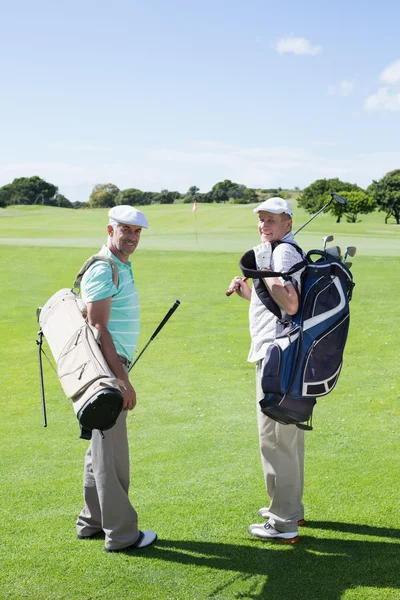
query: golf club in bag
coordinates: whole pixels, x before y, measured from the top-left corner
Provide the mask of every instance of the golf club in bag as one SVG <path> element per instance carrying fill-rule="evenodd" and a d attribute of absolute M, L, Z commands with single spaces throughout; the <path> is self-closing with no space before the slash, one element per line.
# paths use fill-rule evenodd
<path fill-rule="evenodd" d="M 97 329 L 86 320 L 86 306 L 79 294 L 72 289 L 62 289 L 55 293 L 42 308 L 38 308 L 36 312 L 40 328 L 36 342 L 38 346 L 40 383 L 44 426 L 47 426 L 42 360 L 42 353 L 48 358 L 43 349 L 43 335 L 47 341 L 57 366 L 55 370 L 66 396 L 72 400 L 74 410 L 82 430 L 81 438 L 90 439 L 87 433 L 94 429 L 104 431 L 113 427 L 123 407 L 123 397 L 124 383 L 112 373 L 101 351 Z M 81 277 L 93 260 L 104 260 L 111 264 L 112 259 L 96 256 L 89 259 L 81 269 L 74 287 L 79 288 Z M 154 333 L 150 341 L 158 334 L 180 304 L 177 299 Z M 118 285 L 118 272 L 112 266 L 114 283 Z"/>
<path fill-rule="evenodd" d="M 335 201 L 340 204 L 344 205 L 348 205 L 348 201 L 346 199 L 335 193 L 331 193 L 331 199 L 307 221 L 298 229 L 293 233 L 294 237 L 298 233 L 307 225 L 321 213 L 334 201 Z"/>

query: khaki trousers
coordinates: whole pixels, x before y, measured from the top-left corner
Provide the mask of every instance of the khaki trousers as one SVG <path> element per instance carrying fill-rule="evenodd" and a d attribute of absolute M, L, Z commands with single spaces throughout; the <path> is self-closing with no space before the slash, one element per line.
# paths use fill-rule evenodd
<path fill-rule="evenodd" d="M 84 536 L 91 536 L 103 530 L 105 534 L 105 548 L 114 549 L 123 548 L 132 544 L 138 539 L 139 535 L 137 520 L 137 514 L 130 502 L 128 494 L 129 484 L 129 453 L 126 422 L 128 412 L 123 410 L 120 414 L 115 425 L 110 429 L 103 432 L 104 439 L 99 430 L 93 430 L 91 442 L 85 457 L 83 490 L 84 494 L 84 507 L 77 519 L 77 534 Z"/>
<path fill-rule="evenodd" d="M 280 532 L 293 532 L 298 530 L 297 521 L 304 518 L 304 508 L 302 501 L 304 482 L 304 431 L 293 425 L 280 424 L 262 413 L 259 404 L 264 396 L 261 385 L 261 379 L 263 360 L 256 362 L 256 386 L 257 414 L 261 459 L 267 492 L 270 498 L 269 513 L 269 523 Z"/>

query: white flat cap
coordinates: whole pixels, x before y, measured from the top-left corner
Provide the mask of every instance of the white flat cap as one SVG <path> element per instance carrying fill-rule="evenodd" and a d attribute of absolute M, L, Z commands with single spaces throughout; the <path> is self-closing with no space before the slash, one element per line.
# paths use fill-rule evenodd
<path fill-rule="evenodd" d="M 285 213 L 291 216 L 293 215 L 293 210 L 291 204 L 283 199 L 279 197 L 273 197 L 268 199 L 261 203 L 258 207 L 253 210 L 254 213 L 258 213 L 261 211 L 265 211 L 277 214 Z"/>
<path fill-rule="evenodd" d="M 148 222 L 146 218 L 142 212 L 133 207 L 129 205 L 119 205 L 113 207 L 109 210 L 108 215 L 110 219 L 119 223 L 127 224 L 132 225 L 136 225 L 141 227 L 148 228 Z"/>

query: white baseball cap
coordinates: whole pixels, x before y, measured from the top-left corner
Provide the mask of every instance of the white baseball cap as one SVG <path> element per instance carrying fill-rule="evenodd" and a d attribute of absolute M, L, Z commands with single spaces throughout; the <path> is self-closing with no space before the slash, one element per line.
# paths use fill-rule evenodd
<path fill-rule="evenodd" d="M 114 222 L 132 225 L 136 225 L 141 227 L 148 228 L 148 222 L 144 214 L 140 211 L 133 207 L 129 205 L 119 205 L 111 208 L 108 213 L 109 219 Z"/>
<path fill-rule="evenodd" d="M 283 199 L 279 197 L 273 197 L 268 199 L 261 203 L 258 207 L 253 210 L 254 213 L 258 213 L 261 211 L 265 211 L 277 214 L 285 213 L 293 217 L 293 210 L 291 204 Z"/>

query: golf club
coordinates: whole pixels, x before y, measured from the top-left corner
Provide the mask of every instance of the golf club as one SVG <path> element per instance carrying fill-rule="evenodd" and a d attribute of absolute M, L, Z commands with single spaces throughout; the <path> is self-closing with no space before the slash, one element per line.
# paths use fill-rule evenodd
<path fill-rule="evenodd" d="M 327 204 L 326 204 L 315 214 L 304 224 L 293 234 L 295 235 L 300 232 L 303 228 L 315 218 L 330 205 L 333 201 L 334 200 L 340 204 L 347 205 L 348 205 L 348 201 L 344 198 L 335 193 L 331 193 L 331 198 Z"/>
<path fill-rule="evenodd" d="M 233 294 L 234 292 L 228 289 L 226 292 L 226 296 L 229 296 Z M 242 281 L 246 282 L 248 280 L 247 276 L 246 278 L 243 278 Z"/>
<path fill-rule="evenodd" d="M 347 256 L 354 257 L 356 254 L 357 248 L 354 246 L 348 246 L 346 249 L 343 260 L 343 263 L 345 263 L 347 258 Z"/>
<path fill-rule="evenodd" d="M 331 255 L 335 257 L 337 259 L 341 261 L 342 259 L 341 254 L 341 250 L 339 246 L 332 246 L 327 248 L 326 247 L 326 252 Z"/>
<path fill-rule="evenodd" d="M 346 262 L 345 261 L 344 266 L 349 269 L 350 269 L 352 265 L 352 262 L 348 262 L 350 261 Z"/>
<path fill-rule="evenodd" d="M 146 349 L 150 343 L 158 334 L 179 306 L 181 301 L 176 300 L 163 319 L 152 335 L 149 340 L 140 353 L 134 361 L 128 370 L 130 371 L 137 362 Z"/>
<path fill-rule="evenodd" d="M 332 235 L 328 235 L 323 238 L 323 248 L 324 252 L 326 250 L 326 246 L 328 242 L 332 242 L 334 240 L 334 236 Z"/>

